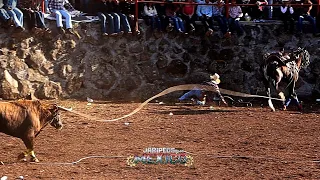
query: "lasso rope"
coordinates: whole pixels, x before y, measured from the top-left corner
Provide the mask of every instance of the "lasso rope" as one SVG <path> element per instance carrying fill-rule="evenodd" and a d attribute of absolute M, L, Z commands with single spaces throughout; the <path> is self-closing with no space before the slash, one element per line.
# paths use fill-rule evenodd
<path fill-rule="evenodd" d="M 266 160 L 283 162 L 288 163 L 288 162 L 295 163 L 320 163 L 320 160 L 301 160 L 283 159 L 274 157 L 256 156 L 252 156 L 232 155 L 223 155 L 203 154 L 194 154 L 187 152 L 185 153 L 190 154 L 193 156 L 204 156 L 213 158 L 218 159 L 248 159 L 246 160 L 253 159 L 261 159 Z M 87 156 L 79 159 L 79 160 L 72 162 L 51 162 L 43 163 L 35 162 L 31 162 L 29 163 L 40 165 L 75 165 L 85 160 L 95 158 L 106 158 L 110 159 L 117 158 L 127 158 L 130 156 L 108 156 L 102 155 L 98 156 Z M 7 163 L 3 163 L 2 161 L 2 165 L 4 165 Z"/>
<path fill-rule="evenodd" d="M 120 120 L 130 116 L 138 112 L 139 111 L 152 100 L 154 99 L 170 93 L 176 91 L 188 90 L 199 89 L 206 91 L 210 91 L 215 92 L 217 91 L 216 88 L 208 85 L 192 84 L 188 84 L 184 85 L 181 85 L 175 86 L 168 88 L 156 95 L 148 99 L 141 104 L 134 110 L 130 113 L 121 117 L 112 119 L 104 120 L 99 118 L 93 117 L 83 113 L 72 110 L 66 108 L 60 107 L 61 108 L 65 110 L 93 120 L 101 122 L 112 122 Z M 244 97 L 252 97 L 265 98 L 270 99 L 266 96 L 254 95 L 238 92 L 233 91 L 220 88 L 220 92 L 223 94 Z M 271 98 L 271 99 L 275 100 L 282 101 L 281 99 L 277 98 Z"/>

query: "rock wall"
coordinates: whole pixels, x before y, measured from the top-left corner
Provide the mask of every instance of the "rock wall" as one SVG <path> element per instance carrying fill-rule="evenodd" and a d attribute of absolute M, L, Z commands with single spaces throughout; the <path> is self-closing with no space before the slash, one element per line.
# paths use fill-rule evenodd
<path fill-rule="evenodd" d="M 210 37 L 203 36 L 204 31 L 200 25 L 194 35 L 182 35 L 174 33 L 155 34 L 141 21 L 140 26 L 142 34 L 138 36 L 129 35 L 121 37 L 100 37 L 100 27 L 98 23 L 90 23 L 76 24 L 75 29 L 82 35 L 80 39 L 69 35 L 63 36 L 56 33 L 54 22 L 50 22 L 50 27 L 53 31 L 52 35 L 40 33 L 35 34 L 27 33 L 16 35 L 12 34 L 12 30 L 0 30 L 0 42 L 1 46 L 0 55 L 0 98 L 9 99 L 25 98 L 31 94 L 40 99 L 69 98 L 83 99 L 87 97 L 106 100 L 144 100 L 171 86 L 188 83 L 199 83 L 206 79 L 210 73 L 219 72 L 222 81 L 220 87 L 237 91 L 254 94 L 265 94 L 259 70 L 259 66 L 262 60 L 262 54 L 279 49 L 282 45 L 287 49 L 299 47 L 306 47 L 311 55 L 311 63 L 308 68 L 301 70 L 297 88 L 298 94 L 306 96 L 319 96 L 320 92 L 320 39 L 308 34 L 299 36 L 283 34 L 281 25 L 272 23 L 255 24 L 247 23 L 244 26 L 246 32 L 242 37 L 233 36 L 229 39 L 223 38 L 221 32 L 216 32 Z M 183 92 L 175 92 L 165 97 L 171 98 L 179 96 Z"/>

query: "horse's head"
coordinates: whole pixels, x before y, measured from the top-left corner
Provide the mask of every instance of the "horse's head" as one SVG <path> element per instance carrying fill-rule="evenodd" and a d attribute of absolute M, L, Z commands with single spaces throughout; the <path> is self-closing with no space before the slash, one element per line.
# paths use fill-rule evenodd
<path fill-rule="evenodd" d="M 292 53 L 295 58 L 295 62 L 298 64 L 300 64 L 300 67 L 304 68 L 307 67 L 310 63 L 310 56 L 309 52 L 305 49 L 300 47 L 298 47 L 298 49 L 294 51 L 292 52 L 294 53 Z"/>

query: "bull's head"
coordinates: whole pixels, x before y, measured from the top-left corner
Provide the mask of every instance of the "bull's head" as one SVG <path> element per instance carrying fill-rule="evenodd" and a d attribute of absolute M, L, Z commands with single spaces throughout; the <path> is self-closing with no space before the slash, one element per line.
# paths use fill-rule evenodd
<path fill-rule="evenodd" d="M 55 128 L 60 130 L 60 128 L 61 130 L 63 126 L 62 121 L 60 118 L 60 114 L 59 109 L 60 109 L 55 103 L 52 108 L 50 110 L 52 119 L 50 123 L 51 126 L 55 127 Z"/>

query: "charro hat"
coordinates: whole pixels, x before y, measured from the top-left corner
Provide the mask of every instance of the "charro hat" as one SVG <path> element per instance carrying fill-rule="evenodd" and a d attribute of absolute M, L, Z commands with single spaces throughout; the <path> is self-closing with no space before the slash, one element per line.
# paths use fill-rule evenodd
<path fill-rule="evenodd" d="M 210 77 L 211 81 L 216 84 L 219 84 L 220 82 L 220 78 L 219 80 L 220 76 L 216 73 L 212 75 L 210 75 Z"/>

